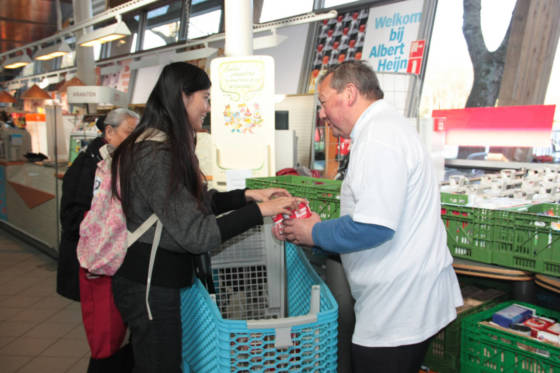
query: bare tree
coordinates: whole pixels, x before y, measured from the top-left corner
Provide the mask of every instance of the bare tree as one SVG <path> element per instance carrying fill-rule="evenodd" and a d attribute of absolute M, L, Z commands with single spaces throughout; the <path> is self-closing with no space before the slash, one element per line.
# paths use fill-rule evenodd
<path fill-rule="evenodd" d="M 471 59 L 473 65 L 474 75 L 473 85 L 465 107 L 477 107 L 494 106 L 498 97 L 506 59 L 506 54 L 511 28 L 511 20 L 507 31 L 499 47 L 493 52 L 488 51 L 482 35 L 481 22 L 481 0 L 463 0 L 463 32 Z"/>

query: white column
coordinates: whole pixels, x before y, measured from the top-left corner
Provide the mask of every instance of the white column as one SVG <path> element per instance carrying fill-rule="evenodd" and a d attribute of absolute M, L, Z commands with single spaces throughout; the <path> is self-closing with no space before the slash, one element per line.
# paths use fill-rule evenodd
<path fill-rule="evenodd" d="M 225 55 L 228 57 L 247 56 L 253 54 L 253 39 L 252 31 L 253 25 L 253 11 L 252 0 L 225 0 Z"/>
<path fill-rule="evenodd" d="M 96 81 L 93 47 L 81 47 L 77 45 L 75 46 L 76 58 L 77 72 L 76 76 L 87 85 L 95 85 Z M 88 19 L 92 18 L 92 13 L 91 0 L 73 0 L 74 19 L 77 24 Z M 92 25 L 85 30 L 75 31 L 76 40 L 85 32 L 90 32 L 92 29 Z"/>

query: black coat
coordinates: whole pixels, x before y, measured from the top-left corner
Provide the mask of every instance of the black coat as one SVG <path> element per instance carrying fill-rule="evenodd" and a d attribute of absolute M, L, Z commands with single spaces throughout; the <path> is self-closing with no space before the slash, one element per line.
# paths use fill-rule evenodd
<path fill-rule="evenodd" d="M 90 208 L 93 195 L 93 186 L 97 163 L 102 159 L 99 152 L 100 147 L 106 144 L 102 137 L 98 137 L 92 141 L 85 151 L 80 153 L 64 175 L 62 187 L 62 194 L 60 215 L 62 231 L 58 262 L 57 279 L 57 292 L 64 297 L 80 301 L 78 276 L 79 264 L 76 249 L 79 238 L 79 227 L 84 215 Z"/>

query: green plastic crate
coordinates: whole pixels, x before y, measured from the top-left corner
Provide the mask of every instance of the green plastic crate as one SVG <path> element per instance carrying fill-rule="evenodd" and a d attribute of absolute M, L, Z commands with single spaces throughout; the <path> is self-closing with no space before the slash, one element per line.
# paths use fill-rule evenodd
<path fill-rule="evenodd" d="M 431 371 L 435 371 L 439 373 L 454 373 L 458 372 L 460 368 L 461 328 L 461 323 L 464 318 L 468 316 L 482 311 L 494 306 L 499 303 L 504 301 L 507 297 L 506 293 L 496 291 L 492 298 L 477 306 L 468 309 L 458 314 L 456 319 L 436 335 L 430 344 L 424 359 L 423 365 L 429 367 Z"/>
<path fill-rule="evenodd" d="M 441 192 L 440 194 L 441 198 L 441 203 L 444 204 L 449 204 L 464 205 L 468 204 L 468 195 L 462 194 L 458 194 L 445 192 Z"/>
<path fill-rule="evenodd" d="M 554 276 L 560 276 L 560 205 L 547 203 L 528 206 L 527 212 L 515 211 L 495 211 L 493 223 L 495 228 L 494 243 L 494 250 L 492 256 L 493 263 L 522 270 Z"/>
<path fill-rule="evenodd" d="M 491 218 L 493 210 L 455 205 L 442 204 L 441 211 L 441 215 L 447 234 L 447 243 L 452 255 L 452 256 L 485 263 L 492 263 L 493 226 Z"/>
<path fill-rule="evenodd" d="M 509 301 L 479 313 L 464 317 L 461 328 L 461 373 L 492 372 L 541 373 L 560 373 L 560 348 L 546 343 L 542 343 L 533 338 L 522 336 L 481 324 L 480 321 L 489 321 L 494 313 L 514 303 L 527 306 L 536 310 L 537 315 L 560 320 L 560 312 L 550 310 L 522 302 Z"/>
<path fill-rule="evenodd" d="M 447 233 L 447 243 L 452 255 L 456 257 L 479 262 L 504 266 L 526 271 L 554 276 L 560 276 L 560 205 L 547 203 L 526 206 L 522 212 L 518 209 L 497 210 L 446 204 L 442 204 L 441 214 Z"/>
<path fill-rule="evenodd" d="M 280 176 L 259 178 L 250 178 L 246 179 L 246 187 L 250 189 L 262 189 L 272 187 L 286 188 L 292 195 L 299 197 L 306 198 L 309 202 L 311 210 L 319 214 L 322 220 L 326 220 L 336 218 L 340 216 L 340 189 L 343 181 L 338 180 L 334 180 L 291 175 L 284 175 Z"/>
<path fill-rule="evenodd" d="M 536 214 L 543 214 L 541 215 L 560 217 L 560 204 L 552 203 L 543 203 L 539 204 L 531 205 L 528 208 L 528 212 Z"/>

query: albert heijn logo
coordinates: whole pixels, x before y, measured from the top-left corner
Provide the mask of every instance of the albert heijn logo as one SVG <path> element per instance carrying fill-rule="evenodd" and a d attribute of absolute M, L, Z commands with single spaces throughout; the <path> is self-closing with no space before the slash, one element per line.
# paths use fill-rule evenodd
<path fill-rule="evenodd" d="M 419 75 L 420 73 L 423 60 L 424 51 L 425 47 L 425 40 L 416 40 L 411 43 L 407 68 L 407 73 Z"/>

